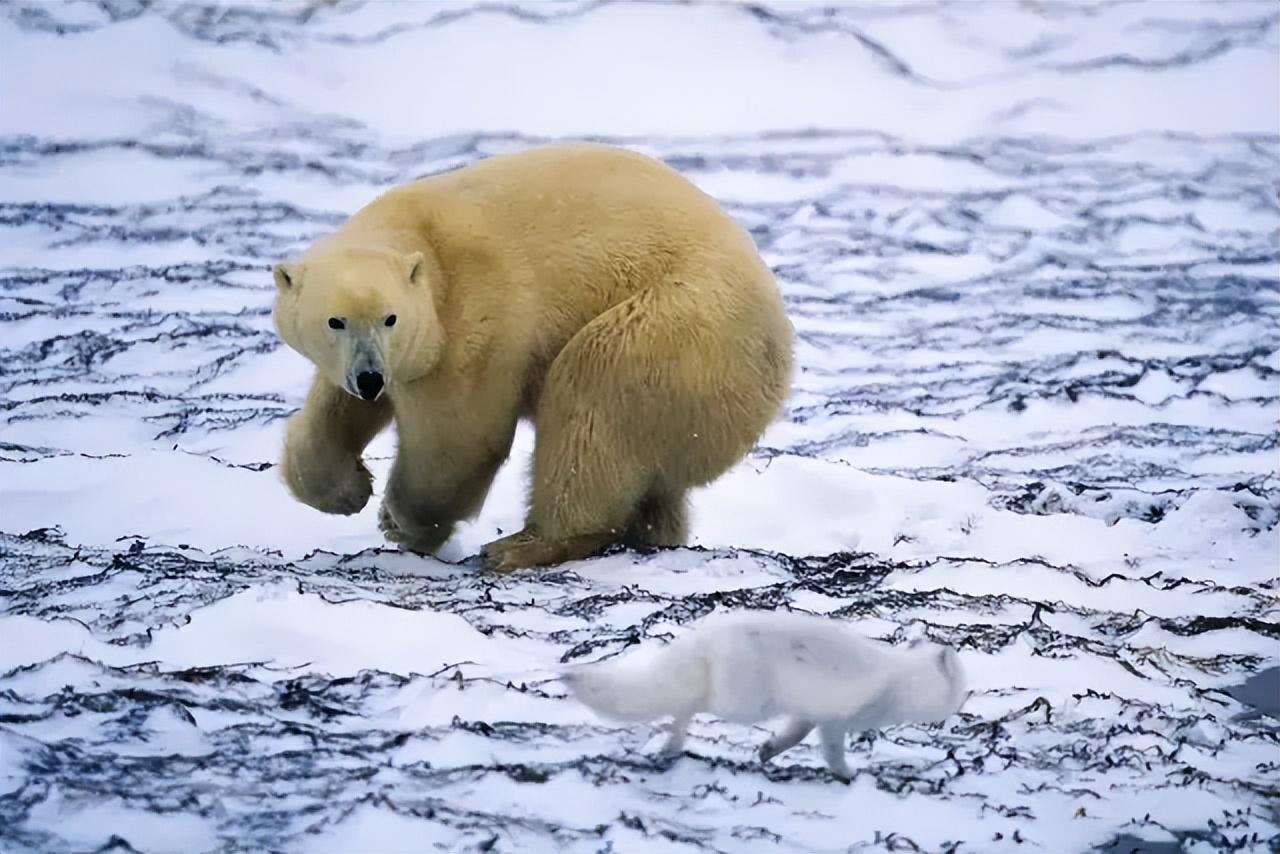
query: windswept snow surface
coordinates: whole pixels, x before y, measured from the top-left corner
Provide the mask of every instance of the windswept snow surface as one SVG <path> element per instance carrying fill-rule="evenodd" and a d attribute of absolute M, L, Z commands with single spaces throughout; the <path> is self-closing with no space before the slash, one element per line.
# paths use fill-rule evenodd
<path fill-rule="evenodd" d="M 1064 852 L 1159 842 L 1199 851 L 1280 847 L 1280 754 L 1275 703 L 1254 707 L 1280 665 L 1280 10 L 1270 2 L 734 3 L 169 2 L 13 0 L 0 5 L 0 850 L 775 852 L 927 850 Z M 493 578 L 469 561 L 481 544 L 518 524 L 531 434 L 523 432 L 483 511 L 434 561 L 388 550 L 376 531 L 377 497 L 355 518 L 326 517 L 289 499 L 276 468 L 284 418 L 302 402 L 309 367 L 272 333 L 270 264 L 299 250 L 391 184 L 556 138 L 610 140 L 666 159 L 723 202 L 752 232 L 780 280 L 798 333 L 796 388 L 784 415 L 740 467 L 696 496 L 693 547 L 645 554 L 621 552 L 547 571 Z M 811 739 L 762 769 L 753 754 L 769 729 L 698 719 L 685 758 L 669 768 L 653 761 L 661 726 L 618 727 L 566 698 L 555 668 L 670 639 L 709 611 L 747 606 L 828 612 L 896 644 L 926 637 L 958 646 L 976 692 L 962 713 L 938 727 L 900 727 L 850 741 L 851 787 L 832 780 Z M 395 445 L 384 435 L 369 449 L 380 492 Z"/>

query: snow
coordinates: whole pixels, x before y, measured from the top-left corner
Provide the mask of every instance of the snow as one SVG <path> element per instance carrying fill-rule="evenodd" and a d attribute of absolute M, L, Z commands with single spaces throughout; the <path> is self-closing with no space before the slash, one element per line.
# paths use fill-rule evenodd
<path fill-rule="evenodd" d="M 1185 850 L 1273 850 L 1280 841 L 1273 791 L 1276 720 L 1235 689 L 1280 663 L 1275 592 L 1280 574 L 1280 203 L 1280 16 L 1269 2 L 1031 3 L 502 3 L 53 4 L 16 0 L 0 18 L 0 659 L 0 851 L 133 850 L 562 850 L 567 851 L 1088 850 L 1121 840 L 1180 841 Z M 273 333 L 269 265 L 308 244 L 392 184 L 554 138 L 603 138 L 670 161 L 748 227 L 777 275 L 797 332 L 795 388 L 784 412 L 742 464 L 694 496 L 690 548 L 610 554 L 545 571 L 489 576 L 473 560 L 483 543 L 521 526 L 534 431 L 523 425 L 485 505 L 433 559 L 395 552 L 375 521 L 396 444 L 388 433 L 367 449 L 376 495 L 359 515 L 327 517 L 293 501 L 279 479 L 283 419 L 303 401 L 311 368 Z M 763 768 L 753 754 L 769 730 L 699 717 L 679 763 L 654 762 L 661 727 L 613 725 L 570 700 L 555 677 L 562 665 L 664 643 L 712 610 L 785 607 L 824 613 L 895 644 L 925 638 L 956 645 L 976 694 L 942 727 L 899 727 L 850 741 L 851 786 L 828 777 L 813 738 Z"/>

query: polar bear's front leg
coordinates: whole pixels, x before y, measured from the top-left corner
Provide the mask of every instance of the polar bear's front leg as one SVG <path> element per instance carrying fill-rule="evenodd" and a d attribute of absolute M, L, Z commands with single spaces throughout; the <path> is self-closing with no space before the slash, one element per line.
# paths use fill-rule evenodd
<path fill-rule="evenodd" d="M 480 510 L 495 475 L 509 453 L 514 433 L 514 417 L 491 419 L 446 419 L 440 411 L 416 418 L 407 404 L 397 413 L 399 446 L 380 514 L 380 526 L 387 539 L 408 551 L 429 554 L 436 552 L 452 534 L 458 522 L 472 517 Z"/>
<path fill-rule="evenodd" d="M 282 463 L 283 478 L 292 495 L 303 503 L 325 513 L 351 515 L 363 509 L 372 493 L 372 476 L 360 458 L 364 448 L 390 422 L 391 410 L 388 400 L 366 402 L 355 398 L 318 376 L 314 381 L 304 406 L 288 420 Z"/>

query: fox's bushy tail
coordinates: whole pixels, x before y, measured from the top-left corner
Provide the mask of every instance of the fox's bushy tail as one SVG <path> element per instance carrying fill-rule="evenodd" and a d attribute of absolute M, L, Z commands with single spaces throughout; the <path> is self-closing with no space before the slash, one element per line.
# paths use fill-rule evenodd
<path fill-rule="evenodd" d="M 601 662 L 576 666 L 563 672 L 561 676 L 575 698 L 602 716 L 620 721 L 645 722 L 668 715 L 694 713 L 704 703 L 707 692 L 706 664 L 677 641 L 663 649 L 643 657 L 633 654 Z"/>

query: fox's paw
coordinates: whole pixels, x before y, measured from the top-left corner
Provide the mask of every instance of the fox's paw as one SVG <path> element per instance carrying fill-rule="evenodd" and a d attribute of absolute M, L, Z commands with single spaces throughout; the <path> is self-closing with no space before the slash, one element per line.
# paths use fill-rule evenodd
<path fill-rule="evenodd" d="M 665 772 L 670 770 L 677 765 L 683 757 L 683 751 L 677 752 L 670 752 L 662 750 L 653 755 L 651 762 L 655 770 L 661 772 Z"/>

